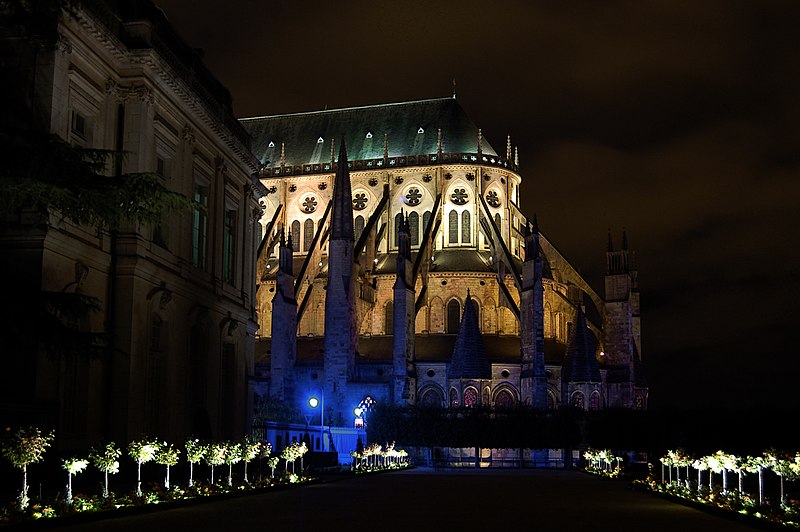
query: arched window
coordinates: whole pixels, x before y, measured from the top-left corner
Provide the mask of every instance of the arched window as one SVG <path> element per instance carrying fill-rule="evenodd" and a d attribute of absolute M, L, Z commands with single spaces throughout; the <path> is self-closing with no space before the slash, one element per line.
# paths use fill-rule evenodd
<path fill-rule="evenodd" d="M 389 335 L 393 335 L 393 303 L 394 302 L 390 301 L 386 303 L 385 310 L 385 334 Z"/>
<path fill-rule="evenodd" d="M 365 221 L 363 216 L 357 215 L 354 221 L 354 234 L 356 242 L 360 238 L 365 226 Z"/>
<path fill-rule="evenodd" d="M 584 408 L 584 394 L 580 392 L 576 392 L 572 394 L 571 406 L 582 409 Z"/>
<path fill-rule="evenodd" d="M 300 251 L 301 247 L 300 236 L 300 224 L 299 220 L 294 220 L 291 224 L 291 235 L 292 241 L 293 251 Z"/>
<path fill-rule="evenodd" d="M 471 243 L 471 219 L 469 211 L 464 210 L 462 213 L 461 218 L 462 222 L 461 233 L 461 243 Z"/>
<path fill-rule="evenodd" d="M 423 231 L 427 230 L 431 217 L 431 213 L 430 211 L 426 211 L 423 215 L 423 225 L 422 229 Z"/>
<path fill-rule="evenodd" d="M 460 325 L 460 302 L 456 299 L 451 299 L 447 305 L 447 326 L 446 333 L 454 334 L 458 332 Z"/>
<path fill-rule="evenodd" d="M 426 407 L 439 407 L 443 406 L 443 398 L 442 394 L 438 389 L 434 388 L 428 388 L 423 391 L 421 396 L 420 401 L 421 406 Z"/>
<path fill-rule="evenodd" d="M 396 247 L 400 246 L 399 245 L 399 238 L 401 230 L 403 219 L 403 213 L 398 213 L 395 217 L 395 238 L 394 242 Z"/>
<path fill-rule="evenodd" d="M 478 391 L 473 387 L 467 387 L 464 392 L 464 398 L 463 403 L 465 407 L 473 407 L 478 405 Z"/>
<path fill-rule="evenodd" d="M 595 391 L 591 394 L 590 399 L 590 410 L 595 411 L 599 410 L 600 408 L 600 396 L 599 392 Z"/>
<path fill-rule="evenodd" d="M 501 218 L 499 213 L 494 214 L 494 222 L 497 228 L 498 229 L 496 230 L 502 234 Z"/>
<path fill-rule="evenodd" d="M 634 409 L 637 410 L 643 410 L 644 408 L 644 399 L 642 394 L 640 393 L 636 393 L 634 397 Z"/>
<path fill-rule="evenodd" d="M 451 388 L 449 392 L 449 398 L 450 406 L 453 407 L 458 407 L 459 405 L 458 391 L 455 388 Z"/>
<path fill-rule="evenodd" d="M 313 220 L 309 218 L 304 223 L 303 246 L 303 251 L 308 252 L 310 248 L 312 241 L 314 237 L 314 224 Z"/>
<path fill-rule="evenodd" d="M 495 396 L 495 408 L 502 409 L 507 408 L 511 408 L 515 406 L 516 402 L 514 395 L 507 389 L 500 389 Z"/>
<path fill-rule="evenodd" d="M 480 306 L 477 300 L 473 298 L 471 298 L 471 303 L 476 316 L 476 321 L 478 325 L 479 330 L 481 330 L 484 328 L 481 326 L 480 311 Z"/>
<path fill-rule="evenodd" d="M 455 210 L 451 210 L 448 216 L 449 243 L 454 244 L 458 244 L 458 233 L 459 229 L 458 222 L 458 214 Z"/>
<path fill-rule="evenodd" d="M 412 247 L 419 246 L 419 215 L 415 212 L 411 212 L 408 217 L 410 237 L 410 244 Z"/>

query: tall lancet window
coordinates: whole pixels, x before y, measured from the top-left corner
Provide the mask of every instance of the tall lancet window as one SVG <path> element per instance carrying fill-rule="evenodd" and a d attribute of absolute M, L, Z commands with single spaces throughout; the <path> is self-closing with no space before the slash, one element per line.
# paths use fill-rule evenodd
<path fill-rule="evenodd" d="M 365 221 L 363 216 L 357 215 L 354 221 L 354 232 L 355 240 L 358 241 L 362 234 L 365 226 Z"/>
<path fill-rule="evenodd" d="M 447 333 L 454 334 L 458 332 L 460 324 L 460 302 L 456 299 L 451 299 L 447 305 Z"/>
<path fill-rule="evenodd" d="M 459 231 L 458 214 L 455 210 L 451 210 L 448 216 L 448 226 L 449 240 L 448 238 L 450 244 L 457 244 L 459 240 L 458 237 Z"/>
<path fill-rule="evenodd" d="M 291 224 L 291 235 L 292 241 L 293 251 L 296 252 L 300 250 L 300 224 L 299 220 L 294 220 Z"/>
<path fill-rule="evenodd" d="M 393 335 L 393 301 L 388 301 L 385 306 L 385 311 L 384 322 L 385 326 L 384 330 L 386 335 Z"/>
<path fill-rule="evenodd" d="M 395 217 L 395 247 L 399 247 L 399 242 L 400 234 L 402 226 L 403 218 L 403 213 L 398 213 Z"/>
<path fill-rule="evenodd" d="M 410 244 L 412 247 L 419 246 L 419 215 L 415 212 L 411 212 L 408 217 L 410 238 Z"/>
<path fill-rule="evenodd" d="M 303 252 L 309 252 L 311 244 L 314 237 L 314 224 L 313 220 L 309 218 L 304 223 L 303 248 Z"/>
<path fill-rule="evenodd" d="M 462 243 L 471 243 L 471 219 L 469 211 L 463 211 L 461 216 L 462 224 L 462 237 L 461 239 Z"/>

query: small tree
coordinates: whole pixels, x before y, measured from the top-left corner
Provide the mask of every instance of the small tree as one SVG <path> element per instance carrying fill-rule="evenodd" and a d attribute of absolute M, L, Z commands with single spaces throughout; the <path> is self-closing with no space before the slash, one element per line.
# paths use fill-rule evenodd
<path fill-rule="evenodd" d="M 698 471 L 697 489 L 700 490 L 702 483 L 702 471 L 709 469 L 707 457 L 700 457 L 692 462 L 692 467 Z"/>
<path fill-rule="evenodd" d="M 273 456 L 268 459 L 268 466 L 271 470 L 271 478 L 274 479 L 275 470 L 279 463 L 280 458 L 277 456 Z"/>
<path fill-rule="evenodd" d="M 269 458 L 272 451 L 272 447 L 270 442 L 262 442 L 259 451 L 259 458 L 261 459 L 265 458 Z M 261 469 L 259 466 L 259 481 L 261 481 Z M 274 470 L 272 475 L 274 477 Z M 269 466 L 269 461 L 268 464 Z"/>
<path fill-rule="evenodd" d="M 189 487 L 193 487 L 193 467 L 195 463 L 198 463 L 203 460 L 209 447 L 198 439 L 188 439 L 185 443 L 186 454 L 187 460 L 190 465 L 190 472 Z"/>
<path fill-rule="evenodd" d="M 134 441 L 129 444 L 128 451 L 129 456 L 137 462 L 137 480 L 136 497 L 142 497 L 143 495 L 141 488 L 141 465 L 154 459 L 156 450 L 158 444 L 145 439 Z"/>
<path fill-rule="evenodd" d="M 247 469 L 249 462 L 255 459 L 260 453 L 262 445 L 261 442 L 255 442 L 246 436 L 240 445 L 240 458 L 244 463 L 244 473 L 243 482 L 248 484 Z"/>
<path fill-rule="evenodd" d="M 170 467 L 177 464 L 180 450 L 171 444 L 170 444 L 165 441 L 155 445 L 157 446 L 154 459 L 156 463 L 166 466 L 166 474 L 164 486 L 166 490 L 170 490 Z"/>
<path fill-rule="evenodd" d="M 73 500 L 72 493 L 72 476 L 84 471 L 88 465 L 88 460 L 71 457 L 73 458 L 66 459 L 62 461 L 62 466 L 68 473 L 68 480 L 66 492 L 66 505 L 71 506 Z"/>
<path fill-rule="evenodd" d="M 227 442 L 224 460 L 225 464 L 229 466 L 229 472 L 227 482 L 228 487 L 232 487 L 232 473 L 233 465 L 241 461 L 241 446 L 239 443 Z"/>
<path fill-rule="evenodd" d="M 108 474 L 115 474 L 119 472 L 119 464 L 118 460 L 121 455 L 122 450 L 116 447 L 115 442 L 109 442 L 105 447 L 98 449 L 91 449 L 89 457 L 92 462 L 100 471 L 104 473 L 104 481 L 102 493 L 103 498 L 109 498 L 109 483 Z"/>
<path fill-rule="evenodd" d="M 786 500 L 785 489 L 785 478 L 794 478 L 795 474 L 794 461 L 791 459 L 779 456 L 774 450 L 770 450 L 765 453 L 770 468 L 780 479 L 780 498 L 781 504 L 785 504 Z"/>
<path fill-rule="evenodd" d="M 23 482 L 22 489 L 18 498 L 18 505 L 21 510 L 25 510 L 29 505 L 27 477 L 27 465 L 41 461 L 46 450 L 51 444 L 54 438 L 54 431 L 44 434 L 38 427 L 19 428 L 13 432 L 7 427 L 5 436 L 1 443 L 3 456 L 11 462 L 13 466 L 22 469 L 23 475 Z"/>
<path fill-rule="evenodd" d="M 227 447 L 224 443 L 212 443 L 207 446 L 207 451 L 204 456 L 205 461 L 211 468 L 211 484 L 214 484 L 214 467 L 221 465 L 225 462 Z"/>
<path fill-rule="evenodd" d="M 758 495 L 759 505 L 763 506 L 764 502 L 763 498 L 764 488 L 764 473 L 769 467 L 769 461 L 765 455 L 759 456 L 749 456 L 744 462 L 743 467 L 746 472 L 751 473 L 758 473 Z"/>

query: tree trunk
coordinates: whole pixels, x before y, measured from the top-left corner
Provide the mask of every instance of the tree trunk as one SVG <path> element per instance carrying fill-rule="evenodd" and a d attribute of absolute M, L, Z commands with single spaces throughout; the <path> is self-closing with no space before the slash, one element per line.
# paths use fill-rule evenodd
<path fill-rule="evenodd" d="M 137 481 L 136 496 L 140 498 L 142 497 L 141 484 L 141 462 L 137 462 Z"/>
<path fill-rule="evenodd" d="M 72 490 L 72 485 L 71 481 L 72 477 L 72 474 L 68 472 L 68 480 L 66 496 L 66 502 L 68 506 L 72 506 L 71 505 L 73 501 Z"/>

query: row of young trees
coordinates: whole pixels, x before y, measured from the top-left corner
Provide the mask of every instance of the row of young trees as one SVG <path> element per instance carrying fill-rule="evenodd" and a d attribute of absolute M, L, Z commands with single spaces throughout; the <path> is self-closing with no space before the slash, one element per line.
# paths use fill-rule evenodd
<path fill-rule="evenodd" d="M 352 468 L 355 471 L 365 471 L 406 467 L 409 465 L 408 454 L 404 449 L 395 449 L 395 442 L 387 444 L 385 448 L 377 443 L 370 444 L 365 447 L 359 445 L 355 451 L 350 454 L 353 459 Z"/>
<path fill-rule="evenodd" d="M 215 484 L 215 467 L 228 465 L 226 486 L 233 487 L 233 466 L 241 462 L 244 466 L 243 483 L 249 484 L 247 470 L 248 464 L 257 458 L 265 458 L 273 479 L 281 459 L 288 474 L 290 465 L 295 476 L 294 462 L 301 459 L 300 471 L 303 471 L 302 460 L 308 449 L 304 443 L 293 443 L 282 450 L 280 454 L 272 456 L 272 448 L 269 442 L 252 441 L 249 437 L 239 441 L 206 442 L 195 439 L 186 440 L 182 449 L 171 443 L 157 439 L 143 438 L 129 443 L 125 449 L 112 442 L 93 447 L 85 457 L 73 456 L 62 460 L 62 468 L 68 473 L 64 501 L 69 507 L 73 502 L 72 485 L 73 476 L 78 475 L 92 465 L 103 474 L 102 496 L 105 500 L 110 496 L 109 485 L 109 476 L 120 472 L 120 459 L 124 452 L 136 463 L 137 471 L 136 498 L 143 498 L 141 470 L 142 463 L 154 462 L 165 467 L 164 489 L 170 491 L 170 468 L 178 464 L 183 452 L 189 467 L 188 487 L 195 486 L 194 465 L 203 462 L 209 466 L 211 471 L 210 484 Z M 30 502 L 28 495 L 28 466 L 43 460 L 45 453 L 54 440 L 54 431 L 44 432 L 35 427 L 13 429 L 7 428 L 0 444 L 0 450 L 6 459 L 23 473 L 22 488 L 15 504 L 19 510 L 25 510 Z"/>
<path fill-rule="evenodd" d="M 694 457 L 681 450 L 670 450 L 661 459 L 661 484 L 665 483 L 692 486 L 690 479 L 690 468 L 696 470 L 697 478 L 695 489 L 700 490 L 703 485 L 703 473 L 707 472 L 708 489 L 712 492 L 714 485 L 714 474 L 721 475 L 723 494 L 732 492 L 744 496 L 744 479 L 746 474 L 758 474 L 758 502 L 762 507 L 765 503 L 764 492 L 765 474 L 770 471 L 780 478 L 780 500 L 782 505 L 786 503 L 785 481 L 800 478 L 800 451 L 794 455 L 777 453 L 773 448 L 755 456 L 740 456 L 720 451 L 710 455 Z M 736 489 L 729 489 L 729 473 L 737 474 L 738 482 Z"/>

